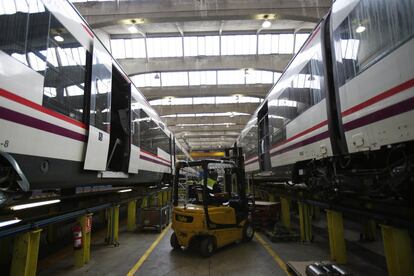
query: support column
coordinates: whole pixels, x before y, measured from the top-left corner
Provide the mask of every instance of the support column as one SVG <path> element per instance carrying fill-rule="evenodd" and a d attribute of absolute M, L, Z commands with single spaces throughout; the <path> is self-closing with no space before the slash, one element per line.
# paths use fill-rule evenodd
<path fill-rule="evenodd" d="M 48 243 L 52 243 L 56 242 L 57 238 L 57 224 L 49 224 L 47 227 L 46 232 L 46 236 Z M 58 212 L 58 209 L 55 207 L 51 207 L 49 210 L 49 215 L 52 215 Z"/>
<path fill-rule="evenodd" d="M 298 202 L 299 215 L 300 225 L 300 231 L 301 241 L 308 242 L 312 241 L 312 229 L 311 210 L 311 206 L 302 202 Z"/>
<path fill-rule="evenodd" d="M 141 205 L 141 208 L 147 208 L 148 206 L 148 201 L 149 201 L 147 196 L 146 196 L 144 197 L 143 197 Z"/>
<path fill-rule="evenodd" d="M 136 200 L 133 200 L 128 203 L 127 220 L 127 231 L 128 231 L 132 232 L 136 230 Z"/>
<path fill-rule="evenodd" d="M 158 192 L 157 195 L 157 203 L 159 207 L 163 206 L 163 192 L 162 190 Z"/>
<path fill-rule="evenodd" d="M 40 230 L 36 230 L 17 235 L 14 240 L 13 256 L 11 268 L 10 273 L 11 276 L 22 276 L 20 275 L 29 276 L 36 275 L 38 258 L 39 244 L 40 236 L 42 229 L 38 229 Z"/>
<path fill-rule="evenodd" d="M 330 248 L 330 252 L 331 260 L 341 264 L 345 264 L 347 260 L 346 255 L 346 249 L 344 235 L 343 220 L 342 213 L 337 212 L 332 210 L 327 210 L 327 219 L 329 238 Z"/>
<path fill-rule="evenodd" d="M 78 249 L 75 249 L 74 253 L 75 255 L 74 259 L 74 263 L 75 267 L 81 267 L 86 264 L 90 261 L 90 254 L 91 232 L 91 228 L 92 214 L 88 214 L 81 217 L 77 220 L 81 227 L 82 235 L 82 248 Z"/>
<path fill-rule="evenodd" d="M 118 240 L 119 234 L 119 205 L 115 205 L 117 206 L 110 207 L 108 210 L 108 216 L 107 233 L 106 242 L 111 245 L 118 246 L 119 244 Z"/>
<path fill-rule="evenodd" d="M 364 231 L 363 236 L 363 240 L 368 241 L 375 241 L 376 239 L 376 224 L 375 220 L 371 219 L 367 219 L 367 220 L 363 222 L 363 227 Z"/>
<path fill-rule="evenodd" d="M 313 206 L 313 219 L 315 220 L 319 220 L 321 215 L 320 207 L 318 206 Z"/>
<path fill-rule="evenodd" d="M 289 199 L 284 197 L 280 197 L 281 207 L 281 219 L 283 226 L 289 229 L 291 228 L 290 211 L 290 204 Z"/>
<path fill-rule="evenodd" d="M 414 265 L 413 260 L 414 260 L 410 236 L 407 230 L 401 229 L 386 225 L 381 225 L 382 234 L 385 253 L 388 271 L 388 274 L 391 276 L 414 275 Z"/>
<path fill-rule="evenodd" d="M 0 249 L 1 247 L 0 254 L 0 266 L 2 267 L 8 265 L 10 262 L 12 254 L 11 255 L 12 247 L 12 243 L 13 241 L 11 237 L 6 237 L 4 238 L 0 238 Z"/>
<path fill-rule="evenodd" d="M 163 202 L 163 196 L 162 198 L 163 192 L 161 191 L 160 190 L 157 194 L 157 206 L 160 207 L 162 206 Z"/>

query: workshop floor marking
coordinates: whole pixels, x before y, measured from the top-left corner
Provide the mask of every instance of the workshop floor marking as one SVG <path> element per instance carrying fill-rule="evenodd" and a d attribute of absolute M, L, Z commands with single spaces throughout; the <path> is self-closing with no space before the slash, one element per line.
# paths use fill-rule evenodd
<path fill-rule="evenodd" d="M 168 225 L 158 237 L 151 245 L 141 257 L 138 261 L 127 274 L 127 276 L 133 276 L 139 269 L 149 256 L 163 238 L 171 227 L 171 225 Z"/>
<path fill-rule="evenodd" d="M 286 264 L 279 256 L 264 239 L 257 233 L 255 233 L 255 236 L 256 238 L 259 242 L 267 251 L 272 257 L 282 270 L 288 275 L 290 275 L 290 274 L 286 265 Z"/>

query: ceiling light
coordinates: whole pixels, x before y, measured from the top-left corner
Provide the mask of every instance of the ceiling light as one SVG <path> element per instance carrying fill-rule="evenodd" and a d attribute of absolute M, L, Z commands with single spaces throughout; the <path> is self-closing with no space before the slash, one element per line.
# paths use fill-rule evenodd
<path fill-rule="evenodd" d="M 18 205 L 10 207 L 10 209 L 15 211 L 18 210 L 26 209 L 36 207 L 53 204 L 58 203 L 62 200 L 57 199 L 55 200 L 44 201 L 31 203 Z"/>
<path fill-rule="evenodd" d="M 361 33 L 365 31 L 366 29 L 366 27 L 361 25 L 360 25 L 356 28 L 355 32 L 356 30 L 356 33 Z"/>
<path fill-rule="evenodd" d="M 63 42 L 64 40 L 65 39 L 61 36 L 59 35 L 55 35 L 57 36 L 54 36 L 54 40 L 58 42 Z"/>
<path fill-rule="evenodd" d="M 262 28 L 270 28 L 272 24 L 271 21 L 270 21 L 266 19 L 266 21 L 265 19 L 262 23 Z"/>
<path fill-rule="evenodd" d="M 138 30 L 136 26 L 135 25 L 131 25 L 128 27 L 128 31 L 131 33 L 138 33 Z"/>
<path fill-rule="evenodd" d="M 2 227 L 10 225 L 15 224 L 21 221 L 21 220 L 16 218 L 11 220 L 5 221 L 1 221 L 0 223 L 0 227 Z"/>
<path fill-rule="evenodd" d="M 122 189 L 124 190 L 119 190 L 118 193 L 123 193 L 130 192 L 133 190 L 131 189 Z"/>

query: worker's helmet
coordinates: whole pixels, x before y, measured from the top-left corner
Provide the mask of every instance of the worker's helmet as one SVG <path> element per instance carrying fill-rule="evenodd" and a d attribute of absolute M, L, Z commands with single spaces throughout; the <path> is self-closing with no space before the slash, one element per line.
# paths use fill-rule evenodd
<path fill-rule="evenodd" d="M 210 169 L 209 172 L 209 177 L 215 179 L 217 179 L 218 175 L 217 171 L 213 169 Z"/>

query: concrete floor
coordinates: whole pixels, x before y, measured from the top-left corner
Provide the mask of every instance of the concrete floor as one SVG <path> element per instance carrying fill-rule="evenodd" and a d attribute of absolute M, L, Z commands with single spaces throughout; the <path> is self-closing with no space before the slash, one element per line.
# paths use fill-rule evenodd
<path fill-rule="evenodd" d="M 169 230 L 135 275 L 178 275 L 182 276 L 209 275 L 287 275 L 261 244 L 255 239 L 251 242 L 231 245 L 218 250 L 212 257 L 205 259 L 200 257 L 192 251 L 184 250 L 172 250 L 169 241 L 172 230 Z M 93 236 L 91 250 L 91 262 L 78 270 L 73 267 L 73 256 L 71 248 L 67 248 L 50 257 L 39 261 L 38 275 L 126 275 L 155 240 L 159 234 L 155 232 L 143 232 L 129 233 L 121 230 L 120 237 L 120 247 L 107 246 L 103 241 L 103 231 Z M 283 261 L 321 261 L 329 259 L 329 244 L 324 236 L 316 236 L 313 243 L 288 242 L 284 243 L 271 243 L 262 233 L 261 235 L 264 239 Z M 385 269 L 368 263 L 363 256 L 349 252 L 348 257 L 349 263 L 346 268 L 355 275 L 387 275 Z"/>

